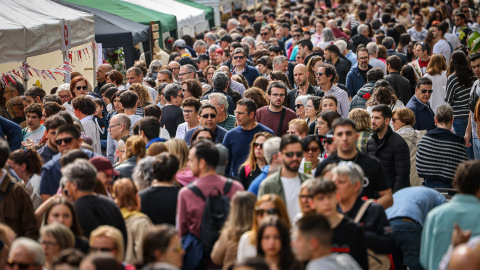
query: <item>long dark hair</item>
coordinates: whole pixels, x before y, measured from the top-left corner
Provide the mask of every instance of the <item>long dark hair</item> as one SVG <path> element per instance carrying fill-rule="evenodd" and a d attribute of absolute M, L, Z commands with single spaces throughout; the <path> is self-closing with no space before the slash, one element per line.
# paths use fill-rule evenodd
<path fill-rule="evenodd" d="M 465 54 L 463 51 L 454 51 L 451 56 L 450 62 L 447 73 L 447 77 L 454 73 L 457 76 L 459 83 L 465 87 L 471 87 L 473 83 L 473 79 L 474 74 L 470 67 Z"/>
<path fill-rule="evenodd" d="M 70 210 L 72 217 L 72 225 L 70 229 L 76 237 L 82 237 L 83 235 L 82 231 L 80 226 L 78 217 L 73 205 L 73 204 L 64 197 L 54 198 L 53 200 L 47 210 L 46 210 L 42 224 L 47 226 L 47 222 L 49 214 L 53 207 L 57 206 L 58 205 L 65 205 Z"/>

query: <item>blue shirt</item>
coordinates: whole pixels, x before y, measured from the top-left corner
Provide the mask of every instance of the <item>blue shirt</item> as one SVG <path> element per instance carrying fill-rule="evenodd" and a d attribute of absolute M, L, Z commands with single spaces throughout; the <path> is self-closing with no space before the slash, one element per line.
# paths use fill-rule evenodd
<path fill-rule="evenodd" d="M 264 179 L 266 179 L 268 175 L 270 167 L 270 165 L 265 165 L 261 170 L 261 174 L 259 175 L 253 180 L 248 188 L 248 192 L 250 192 L 257 196 L 260 185 Z"/>
<path fill-rule="evenodd" d="M 435 117 L 434 113 L 430 107 L 429 101 L 425 104 L 416 98 L 415 94 L 409 101 L 406 106 L 406 107 L 410 109 L 414 112 L 415 118 L 415 123 L 413 127 L 416 130 L 425 130 L 429 131 L 436 128 L 434 117 Z"/>
<path fill-rule="evenodd" d="M 357 60 L 357 56 L 353 51 L 349 51 L 345 56 L 345 58 L 347 58 L 352 64 L 352 66 L 358 63 Z"/>
<path fill-rule="evenodd" d="M 156 142 L 165 142 L 166 140 L 159 137 L 155 137 L 157 138 L 154 138 L 148 142 L 147 146 L 146 144 L 146 149 L 148 149 L 150 145 Z"/>
<path fill-rule="evenodd" d="M 260 76 L 261 76 L 259 71 L 255 68 L 248 65 L 245 65 L 244 69 L 240 74 L 244 75 L 248 82 L 248 85 L 252 87 L 254 80 Z M 236 69 L 236 67 L 234 67 L 231 71 L 232 75 L 237 74 Z"/>

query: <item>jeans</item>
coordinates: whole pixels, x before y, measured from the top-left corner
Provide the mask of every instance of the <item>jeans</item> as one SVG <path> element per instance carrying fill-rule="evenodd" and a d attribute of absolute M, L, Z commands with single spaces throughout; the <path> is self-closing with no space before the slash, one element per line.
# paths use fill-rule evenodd
<path fill-rule="evenodd" d="M 472 143 L 474 155 L 475 160 L 480 160 L 480 140 L 477 138 L 473 138 L 473 142 Z"/>
<path fill-rule="evenodd" d="M 425 178 L 424 181 L 426 187 L 433 188 L 453 188 L 452 185 L 452 183 L 447 181 L 434 179 L 429 179 Z"/>
<path fill-rule="evenodd" d="M 420 249 L 421 238 L 422 232 L 422 226 L 416 222 L 408 219 L 402 218 L 395 218 L 390 220 L 391 225 L 393 230 L 393 237 L 396 243 L 398 248 L 400 249 L 398 255 L 403 254 L 403 256 L 394 256 L 400 260 L 396 261 L 402 265 L 408 266 L 409 269 L 414 270 L 424 270 L 419 261 Z M 399 262 L 403 259 L 403 263 Z"/>
<path fill-rule="evenodd" d="M 466 130 L 468 123 L 468 118 L 464 118 L 460 119 L 454 118 L 453 124 L 453 128 L 456 134 L 462 137 L 462 139 L 465 135 Z M 469 159 L 474 159 L 473 148 L 471 147 L 466 147 L 467 153 L 469 157 Z"/>

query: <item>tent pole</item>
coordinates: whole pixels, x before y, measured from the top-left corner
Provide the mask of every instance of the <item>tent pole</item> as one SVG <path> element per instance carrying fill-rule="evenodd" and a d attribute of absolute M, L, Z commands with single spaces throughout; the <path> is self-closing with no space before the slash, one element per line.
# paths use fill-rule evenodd
<path fill-rule="evenodd" d="M 92 82 L 96 82 L 96 78 L 97 62 L 97 51 L 96 47 L 92 45 L 92 50 L 93 58 L 92 56 L 93 62 L 93 78 Z"/>
<path fill-rule="evenodd" d="M 28 89 L 28 77 L 29 79 L 28 73 L 23 80 L 23 84 L 25 89 Z M 27 61 L 27 58 L 25 57 L 24 63 L 28 62 Z"/>

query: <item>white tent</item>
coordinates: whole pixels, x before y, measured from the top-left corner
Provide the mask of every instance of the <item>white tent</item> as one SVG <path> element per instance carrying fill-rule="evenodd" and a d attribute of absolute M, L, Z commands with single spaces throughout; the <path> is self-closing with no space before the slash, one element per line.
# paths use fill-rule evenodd
<path fill-rule="evenodd" d="M 233 0 L 192 0 L 192 1 L 206 6 L 211 7 L 214 9 L 214 15 L 215 25 L 219 25 L 221 24 L 220 7 L 223 7 L 227 5 L 232 5 Z"/>

